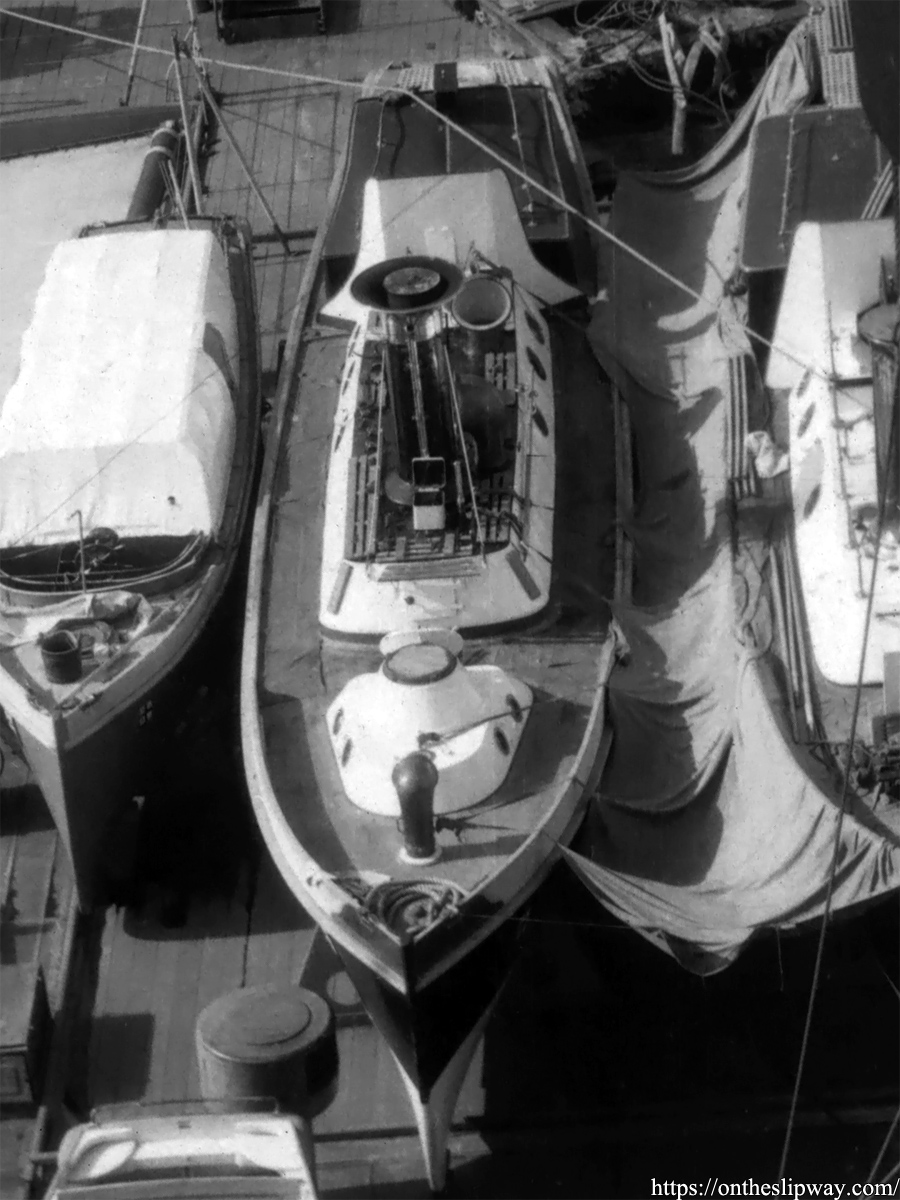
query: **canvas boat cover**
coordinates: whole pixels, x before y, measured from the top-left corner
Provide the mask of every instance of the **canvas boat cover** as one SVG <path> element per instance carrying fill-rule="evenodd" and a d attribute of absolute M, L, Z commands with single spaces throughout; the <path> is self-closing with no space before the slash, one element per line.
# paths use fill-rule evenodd
<path fill-rule="evenodd" d="M 239 374 L 237 321 L 225 254 L 211 230 L 120 231 L 60 243 L 51 256 L 22 345 L 19 374 L 0 407 L 0 548 L 77 540 L 79 510 L 84 531 L 110 527 L 122 537 L 215 533 L 222 516 L 235 443 L 234 387 Z"/>
<path fill-rule="evenodd" d="M 3 238 L 0 260 L 0 291 L 4 316 L 0 326 L 0 400 L 10 390 L 19 370 L 22 338 L 32 319 L 35 300 L 52 253 L 58 242 L 74 237 L 79 229 L 90 222 L 125 220 L 149 144 L 147 136 L 122 141 L 29 155 L 0 162 L 0 229 L 16 232 Z M 0 153 L 6 155 L 15 139 L 5 129 Z M 33 120 L 24 123 L 32 130 L 45 122 Z"/>
<path fill-rule="evenodd" d="M 643 488 L 629 525 L 638 571 L 632 604 L 614 610 L 629 650 L 609 681 L 609 709 L 615 735 L 608 766 L 580 838 L 566 859 L 610 911 L 698 973 L 714 972 L 731 963 L 754 930 L 794 927 L 822 915 L 833 865 L 832 911 L 849 908 L 900 886 L 900 850 L 894 837 L 863 812 L 840 813 L 833 783 L 804 748 L 795 748 L 767 692 L 758 657 L 768 646 L 760 572 L 754 562 L 734 558 L 727 504 L 726 429 L 730 367 L 751 350 L 726 282 L 738 264 L 741 211 L 746 185 L 746 139 L 753 120 L 802 106 L 814 88 L 808 28 L 805 24 L 793 33 L 743 117 L 716 151 L 691 170 L 654 178 L 625 177 L 617 190 L 611 228 L 618 237 L 713 303 L 699 303 L 628 253 L 607 245 L 608 298 L 596 305 L 590 335 L 597 355 L 621 387 L 632 421 Z"/>

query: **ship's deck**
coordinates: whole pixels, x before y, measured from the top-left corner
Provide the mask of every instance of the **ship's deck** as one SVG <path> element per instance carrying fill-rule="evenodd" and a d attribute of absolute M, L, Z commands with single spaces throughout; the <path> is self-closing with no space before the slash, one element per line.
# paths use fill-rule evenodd
<path fill-rule="evenodd" d="M 648 1195 L 653 1181 L 774 1178 L 805 1013 L 814 948 L 809 939 L 762 940 L 726 975 L 702 982 L 687 976 L 595 907 L 581 888 L 560 876 L 522 924 L 523 954 L 463 1086 L 451 1140 L 454 1194 L 467 1196 Z M 144 902 L 78 925 L 65 1005 L 61 1004 L 70 914 L 65 870 L 56 863 L 57 843 L 15 763 L 8 762 L 3 777 L 3 965 L 27 966 L 46 955 L 57 1028 L 46 1100 L 79 1109 L 125 1099 L 174 1100 L 198 1094 L 193 1025 L 202 1006 L 237 985 L 300 980 L 330 995 L 339 1012 L 340 1090 L 334 1105 L 315 1123 L 324 1196 L 424 1195 L 418 1144 L 394 1066 L 354 1002 L 350 987 L 250 835 L 228 690 L 210 680 L 217 706 L 202 697 L 172 755 L 171 784 L 142 831 Z M 230 125 L 284 228 L 301 234 L 290 243 L 302 252 L 318 222 L 353 97 L 330 86 L 263 77 L 237 68 L 254 64 L 356 80 L 387 59 L 436 60 L 494 52 L 485 26 L 464 21 L 444 0 L 333 0 L 328 36 L 317 35 L 314 17 L 297 18 L 294 37 L 223 47 L 215 38 L 211 15 L 199 20 L 204 51 L 234 65 L 210 68 Z M 839 930 L 829 944 L 789 1171 L 794 1178 L 864 1181 L 896 1106 L 896 996 L 878 963 L 892 960 L 894 926 L 890 920 Z M 21 11 L 78 29 L 78 34 L 53 32 L 3 15 L 0 114 L 3 120 L 110 110 L 123 95 L 131 49 L 90 42 L 91 31 L 132 41 L 140 2 L 18 0 Z M 208 172 L 210 210 L 248 216 L 255 230 L 265 369 L 272 381 L 303 266 L 303 253 L 288 256 L 271 232 L 229 145 L 221 139 Z M 3 1196 L 17 1194 L 18 1156 L 32 1138 L 30 1114 L 3 1113 Z M 166 86 L 167 58 L 140 54 L 131 104 L 159 104 L 174 98 Z M 186 29 L 183 0 L 152 0 L 144 41 L 169 50 L 172 30 Z M 238 619 L 221 664 L 234 689 Z M 28 803 L 27 819 L 12 818 L 13 804 Z"/>

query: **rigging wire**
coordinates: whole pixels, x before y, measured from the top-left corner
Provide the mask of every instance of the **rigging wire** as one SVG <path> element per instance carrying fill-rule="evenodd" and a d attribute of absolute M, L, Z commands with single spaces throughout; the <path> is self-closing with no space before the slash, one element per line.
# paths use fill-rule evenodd
<path fill-rule="evenodd" d="M 877 1155 L 866 1181 L 867 1184 L 874 1182 L 875 1176 L 881 1164 L 900 1121 L 900 1108 L 898 1108 Z"/>

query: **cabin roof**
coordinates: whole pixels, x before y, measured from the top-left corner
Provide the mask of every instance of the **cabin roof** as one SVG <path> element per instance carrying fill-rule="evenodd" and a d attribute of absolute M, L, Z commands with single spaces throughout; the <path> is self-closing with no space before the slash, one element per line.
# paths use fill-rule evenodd
<path fill-rule="evenodd" d="M 752 139 L 750 169 L 741 255 L 745 271 L 785 270 L 795 229 L 804 221 L 829 222 L 861 219 L 868 214 L 867 207 L 876 195 L 876 186 L 889 161 L 886 151 L 870 127 L 862 108 L 813 108 L 797 113 L 770 117 L 759 122 Z"/>

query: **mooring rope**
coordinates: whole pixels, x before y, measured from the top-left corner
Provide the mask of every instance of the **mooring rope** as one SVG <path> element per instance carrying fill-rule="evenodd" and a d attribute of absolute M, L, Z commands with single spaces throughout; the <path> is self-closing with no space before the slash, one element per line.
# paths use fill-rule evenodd
<path fill-rule="evenodd" d="M 410 880 L 390 879 L 374 885 L 366 896 L 364 903 L 366 908 L 383 924 L 396 933 L 417 932 L 428 928 L 444 915 L 455 915 L 468 894 L 461 887 L 444 879 L 433 878 L 418 878 Z"/>

